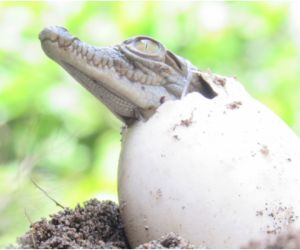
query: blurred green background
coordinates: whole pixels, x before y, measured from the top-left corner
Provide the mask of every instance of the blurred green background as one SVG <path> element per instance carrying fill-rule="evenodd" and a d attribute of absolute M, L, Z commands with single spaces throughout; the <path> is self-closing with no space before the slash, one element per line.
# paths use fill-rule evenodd
<path fill-rule="evenodd" d="M 16 236 L 27 230 L 29 223 L 60 209 L 31 183 L 31 178 L 42 187 L 54 198 L 65 206 L 72 206 L 93 197 L 116 200 L 116 179 L 118 159 L 120 148 L 120 128 L 122 124 L 100 103 L 57 65 L 46 57 L 40 47 L 38 35 L 42 28 L 48 25 L 57 25 L 67 27 L 70 32 L 91 44 L 101 46 L 113 45 L 122 41 L 131 36 L 142 34 L 154 37 L 175 53 L 188 59 L 199 68 L 230 76 L 237 76 L 251 94 L 267 105 L 286 121 L 296 132 L 300 135 L 300 60 L 300 27 L 299 2 L 191 2 L 187 1 L 157 2 L 71 2 L 58 1 L 54 2 L 0 2 L 0 247 L 14 242 Z"/>

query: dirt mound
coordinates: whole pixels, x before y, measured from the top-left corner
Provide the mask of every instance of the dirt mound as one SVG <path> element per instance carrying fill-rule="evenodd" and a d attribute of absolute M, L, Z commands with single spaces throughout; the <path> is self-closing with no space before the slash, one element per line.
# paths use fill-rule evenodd
<path fill-rule="evenodd" d="M 101 248 L 124 248 L 128 247 L 120 218 L 118 206 L 114 203 L 110 201 L 99 202 L 98 200 L 93 199 L 84 203 L 83 208 L 79 205 L 74 209 L 67 208 L 55 214 L 51 215 L 49 220 L 44 218 L 30 226 L 31 229 L 24 235 L 17 239 L 18 247 L 21 248 Z"/>
<path fill-rule="evenodd" d="M 130 248 L 123 229 L 118 206 L 113 201 L 99 201 L 94 199 L 85 202 L 83 206 L 77 205 L 75 209 L 66 208 L 56 214 L 50 215 L 49 219 L 42 218 L 41 220 L 32 224 L 29 231 L 17 239 L 17 245 L 9 247 L 12 248 L 50 249 L 73 248 L 87 248 L 94 249 L 98 248 L 102 249 L 104 248 L 108 249 L 117 248 L 119 249 Z M 300 248 L 300 231 L 295 230 L 278 236 L 275 240 L 269 240 L 251 241 L 241 248 Z M 168 234 L 160 239 L 151 241 L 140 245 L 136 248 L 145 249 L 157 249 L 170 248 L 190 249 L 195 247 L 181 237 L 173 233 Z"/>

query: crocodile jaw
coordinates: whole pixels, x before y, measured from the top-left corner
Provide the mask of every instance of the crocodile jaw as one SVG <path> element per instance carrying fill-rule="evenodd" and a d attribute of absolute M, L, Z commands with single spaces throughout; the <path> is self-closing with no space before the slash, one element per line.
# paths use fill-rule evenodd
<path fill-rule="evenodd" d="M 44 29 L 39 36 L 43 50 L 50 58 L 59 64 L 75 78 L 82 85 L 102 102 L 116 115 L 122 120 L 127 123 L 142 117 L 149 118 L 161 104 L 164 101 L 176 99 L 176 97 L 170 93 L 162 86 L 158 83 L 154 84 L 145 84 L 145 81 L 154 81 L 160 79 L 146 79 L 141 75 L 135 75 L 134 67 L 130 62 L 118 49 L 118 47 L 107 47 L 99 48 L 89 45 L 70 35 L 68 31 L 62 27 L 52 26 Z"/>

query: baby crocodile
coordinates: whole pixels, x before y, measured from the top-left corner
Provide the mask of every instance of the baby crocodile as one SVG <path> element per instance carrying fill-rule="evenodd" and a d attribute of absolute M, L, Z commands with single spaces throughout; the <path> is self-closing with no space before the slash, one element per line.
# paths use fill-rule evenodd
<path fill-rule="evenodd" d="M 168 50 L 160 43 L 152 38 L 144 36 L 138 36 L 127 39 L 121 44 L 110 47 L 103 47 L 99 48 L 80 41 L 77 37 L 72 36 L 64 27 L 52 26 L 43 30 L 39 36 L 43 50 L 49 57 L 59 64 L 73 77 L 89 91 L 108 107 L 115 115 L 128 125 L 139 119 L 148 119 L 162 103 L 168 100 L 175 100 L 190 92 L 197 91 L 201 93 L 208 98 L 213 98 L 216 94 L 206 81 L 201 76 L 200 71 L 187 60 L 174 54 Z"/>

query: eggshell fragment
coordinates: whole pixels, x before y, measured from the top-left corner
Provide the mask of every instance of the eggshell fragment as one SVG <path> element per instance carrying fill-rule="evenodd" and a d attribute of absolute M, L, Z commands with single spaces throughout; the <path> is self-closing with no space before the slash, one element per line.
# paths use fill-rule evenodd
<path fill-rule="evenodd" d="M 160 237 L 170 232 L 175 232 L 198 247 L 219 248 L 238 248 L 253 239 L 272 237 L 293 227 L 299 227 L 300 203 L 300 141 L 287 125 L 271 111 L 251 97 L 234 78 L 224 78 L 224 85 L 217 89 L 219 95 L 212 99 L 208 99 L 198 93 L 189 94 L 181 100 L 165 102 L 147 122 L 140 121 L 124 131 L 122 149 L 119 165 L 119 199 L 121 214 L 129 241 L 132 247 Z"/>

